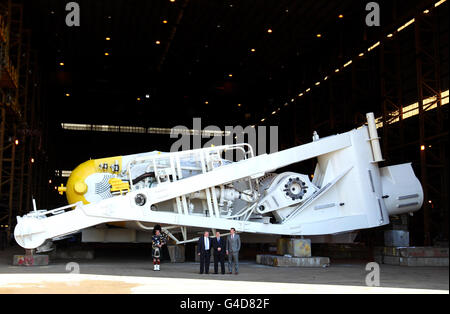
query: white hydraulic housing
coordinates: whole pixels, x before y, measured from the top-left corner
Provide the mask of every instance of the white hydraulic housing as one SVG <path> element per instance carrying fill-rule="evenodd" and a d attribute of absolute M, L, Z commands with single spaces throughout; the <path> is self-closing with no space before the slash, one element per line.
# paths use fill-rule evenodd
<path fill-rule="evenodd" d="M 103 224 L 124 222 L 137 224 L 145 228 L 144 224 L 161 224 L 177 243 L 188 243 L 186 228 L 195 228 L 227 230 L 233 227 L 239 232 L 284 235 L 327 235 L 382 226 L 389 223 L 389 216 L 415 212 L 421 208 L 423 201 L 422 187 L 410 164 L 405 164 L 379 168 L 378 164 L 382 159 L 378 136 L 372 114 L 368 114 L 368 124 L 346 133 L 320 139 L 316 132 L 311 143 L 268 155 L 254 156 L 252 148 L 247 143 L 172 153 L 150 153 L 128 156 L 112 165 L 114 173 L 96 173 L 85 180 L 87 187 L 86 198 L 91 200 L 89 204 L 77 203 L 53 210 L 36 210 L 22 217 L 18 217 L 14 235 L 18 244 L 27 249 L 39 248 L 46 241 L 78 232 L 84 229 Z M 318 160 L 313 176 L 289 172 L 278 174 L 272 173 L 277 169 L 312 159 Z M 130 190 L 122 193 L 112 193 L 107 181 L 113 177 L 129 183 Z M 243 160 L 235 162 L 224 159 L 224 153 L 237 150 L 245 156 Z M 178 240 L 169 230 L 181 229 L 183 240 Z"/>

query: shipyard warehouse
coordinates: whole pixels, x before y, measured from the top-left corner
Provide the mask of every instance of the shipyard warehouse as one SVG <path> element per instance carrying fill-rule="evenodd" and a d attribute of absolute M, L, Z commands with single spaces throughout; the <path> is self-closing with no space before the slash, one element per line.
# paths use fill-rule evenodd
<path fill-rule="evenodd" d="M 448 4 L 447 0 L 319 1 L 156 0 L 136 1 L 114 0 L 78 1 L 50 0 L 0 0 L 0 294 L 92 293 L 225 294 L 380 293 L 448 293 L 448 117 L 449 85 Z M 191 297 L 172 303 L 180 309 L 197 309 L 205 304 L 211 309 L 271 308 L 271 298 L 210 303 Z"/>

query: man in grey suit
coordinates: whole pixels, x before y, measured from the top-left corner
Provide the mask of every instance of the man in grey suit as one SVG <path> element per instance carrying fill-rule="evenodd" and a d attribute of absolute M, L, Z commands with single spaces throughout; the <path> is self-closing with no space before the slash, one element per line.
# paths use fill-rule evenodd
<path fill-rule="evenodd" d="M 228 256 L 228 260 L 229 274 L 232 274 L 233 264 L 235 269 L 235 274 L 238 275 L 239 267 L 239 253 L 241 246 L 240 236 L 237 234 L 235 234 L 236 232 L 235 228 L 231 228 L 230 232 L 231 234 L 227 237 L 226 246 L 226 253 Z"/>

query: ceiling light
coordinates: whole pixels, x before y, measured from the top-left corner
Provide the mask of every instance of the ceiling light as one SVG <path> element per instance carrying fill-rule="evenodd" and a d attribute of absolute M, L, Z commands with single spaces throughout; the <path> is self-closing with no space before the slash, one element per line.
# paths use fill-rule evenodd
<path fill-rule="evenodd" d="M 427 14 L 431 11 L 427 9 L 428 10 L 423 11 L 424 14 Z"/>
<path fill-rule="evenodd" d="M 398 32 L 400 32 L 406 28 L 410 25 L 414 23 L 415 21 L 414 17 L 413 19 L 412 19 L 397 29 Z"/>
<path fill-rule="evenodd" d="M 363 57 L 364 55 L 364 53 L 360 53 L 359 56 L 359 57 Z"/>
<path fill-rule="evenodd" d="M 434 6 L 437 7 L 446 2 L 448 0 L 441 0 L 436 3 L 435 4 Z"/>
<path fill-rule="evenodd" d="M 370 52 L 371 51 L 380 45 L 380 42 L 379 41 L 373 45 L 370 47 L 369 47 L 367 51 Z"/>

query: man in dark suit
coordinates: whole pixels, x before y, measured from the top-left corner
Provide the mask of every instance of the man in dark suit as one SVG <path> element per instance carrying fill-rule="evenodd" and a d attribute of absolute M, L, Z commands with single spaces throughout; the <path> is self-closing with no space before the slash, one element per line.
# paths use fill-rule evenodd
<path fill-rule="evenodd" d="M 226 245 L 226 241 L 220 238 L 220 232 L 216 232 L 216 237 L 212 239 L 212 243 L 214 258 L 214 273 L 218 275 L 218 264 L 220 261 L 222 275 L 223 274 L 225 274 L 225 267 L 224 260 L 225 262 Z"/>
<path fill-rule="evenodd" d="M 209 232 L 205 231 L 204 235 L 203 236 L 199 238 L 197 249 L 197 252 L 200 257 L 200 274 L 204 273 L 209 274 L 209 269 L 211 254 L 211 242 L 209 238 Z"/>

